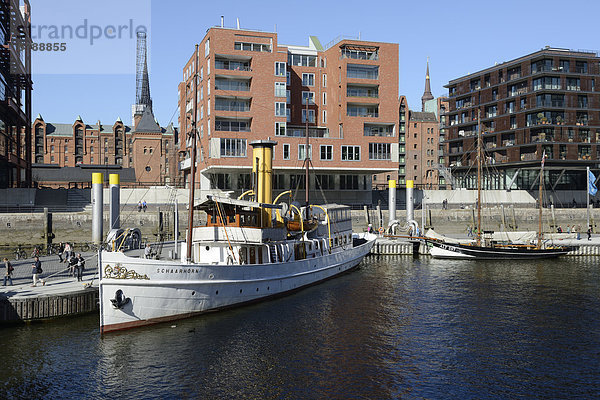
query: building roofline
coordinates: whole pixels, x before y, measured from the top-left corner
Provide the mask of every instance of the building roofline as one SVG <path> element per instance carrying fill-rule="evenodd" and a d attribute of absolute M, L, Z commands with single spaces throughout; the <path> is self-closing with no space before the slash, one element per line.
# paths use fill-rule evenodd
<path fill-rule="evenodd" d="M 598 52 L 590 50 L 575 50 L 563 48 L 555 48 L 548 46 L 529 54 L 519 57 L 515 59 L 496 64 L 496 65 L 463 76 L 452 80 L 443 87 L 448 88 L 453 85 L 468 79 L 476 77 L 484 73 L 491 72 L 504 68 L 513 64 L 517 64 L 528 59 L 533 58 L 538 55 L 546 54 L 553 55 L 561 55 L 573 57 L 574 56 L 579 56 L 583 58 L 598 57 Z"/>

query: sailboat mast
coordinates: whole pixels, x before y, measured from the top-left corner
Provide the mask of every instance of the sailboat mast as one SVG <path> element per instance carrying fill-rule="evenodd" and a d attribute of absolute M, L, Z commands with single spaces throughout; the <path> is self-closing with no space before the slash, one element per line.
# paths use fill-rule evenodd
<path fill-rule="evenodd" d="M 539 208 L 538 217 L 538 233 L 537 248 L 541 248 L 542 242 L 542 218 L 543 190 L 544 172 L 545 154 L 544 150 L 542 157 L 540 172 L 539 184 L 538 197 Z"/>
<path fill-rule="evenodd" d="M 478 109 L 478 129 L 477 152 L 477 233 L 476 242 L 477 246 L 481 246 L 481 190 L 482 168 L 482 148 L 481 129 L 481 125 L 480 116 L 482 110 Z"/>
<path fill-rule="evenodd" d="M 190 159 L 191 163 L 190 172 L 191 177 L 190 181 L 188 206 L 189 210 L 188 221 L 188 227 L 186 240 L 187 248 L 186 258 L 188 262 L 192 262 L 192 242 L 193 220 L 195 189 L 196 161 L 196 125 L 197 106 L 198 98 L 197 100 L 198 72 L 199 63 L 198 54 L 198 44 L 195 45 L 194 85 L 194 96 L 193 111 L 191 127 L 191 136 L 192 146 Z"/>
<path fill-rule="evenodd" d="M 306 99 L 305 124 L 306 135 L 305 150 L 305 157 L 304 161 L 305 167 L 305 195 L 306 219 L 310 218 L 309 217 L 309 161 L 310 163 L 309 154 L 309 126 L 308 122 L 309 118 L 309 110 L 308 106 L 310 97 L 308 95 Z"/>

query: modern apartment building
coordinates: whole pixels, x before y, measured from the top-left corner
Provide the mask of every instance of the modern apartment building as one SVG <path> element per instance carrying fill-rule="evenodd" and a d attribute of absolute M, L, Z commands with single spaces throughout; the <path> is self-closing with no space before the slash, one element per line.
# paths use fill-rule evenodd
<path fill-rule="evenodd" d="M 28 187 L 31 183 L 31 94 L 32 90 L 31 69 L 31 8 L 28 0 L 0 0 L 0 40 L 2 45 L 0 51 L 0 188 L 15 187 Z"/>
<path fill-rule="evenodd" d="M 103 124 L 99 121 L 95 124 L 86 124 L 80 116 L 71 124 L 46 122 L 39 114 L 33 124 L 32 134 L 35 142 L 33 167 L 36 184 L 51 187 L 89 187 L 91 180 L 91 174 L 86 172 L 90 167 L 103 168 L 112 173 L 119 173 L 119 169 L 133 169 L 135 173 L 135 182 L 123 182 L 125 186 L 138 185 L 154 185 L 175 184 L 177 179 L 177 129 L 171 124 L 165 128 L 159 126 L 148 107 L 143 113 L 135 118 L 136 126 L 125 125 L 120 118 L 110 124 Z M 83 167 L 82 177 L 74 173 L 75 169 L 70 169 L 70 174 L 64 174 L 64 180 L 60 180 L 61 175 L 56 173 L 55 169 L 65 167 Z"/>
<path fill-rule="evenodd" d="M 492 167 L 493 173 L 485 175 L 484 187 L 494 189 L 516 188 L 530 190 L 535 189 L 538 179 L 542 154 L 546 154 L 545 175 L 546 188 L 552 190 L 586 190 L 586 167 L 597 168 L 600 151 L 600 94 L 596 83 L 600 77 L 599 65 L 600 59 L 596 53 L 547 47 L 524 56 L 451 81 L 446 86 L 449 92 L 449 108 L 446 115 L 445 163 L 451 170 L 454 187 L 475 188 L 476 145 L 478 112 L 481 113 L 481 126 L 485 153 L 484 162 L 486 166 Z"/>
<path fill-rule="evenodd" d="M 200 189 L 218 188 L 239 193 L 251 187 L 250 177 L 251 165 L 249 141 L 271 138 L 277 141 L 274 157 L 274 189 L 279 192 L 289 189 L 299 190 L 298 200 L 303 200 L 304 180 L 303 163 L 307 149 L 305 136 L 307 124 L 310 137 L 308 152 L 312 170 L 310 188 L 316 188 L 311 196 L 316 201 L 341 202 L 351 204 L 369 203 L 371 199 L 372 175 L 388 171 L 397 172 L 399 159 L 398 44 L 343 39 L 323 46 L 316 37 L 310 36 L 308 46 L 279 45 L 277 33 L 215 27 L 209 29 L 199 45 L 199 55 L 192 54 L 183 69 L 183 81 L 179 84 L 180 126 L 181 143 L 185 143 L 193 126 L 194 99 L 197 99 L 196 116 L 199 144 L 197 163 Z M 182 151 L 180 167 L 185 181 L 189 182 L 190 162 L 188 151 Z M 193 78 L 197 71 L 198 87 L 195 94 Z"/>

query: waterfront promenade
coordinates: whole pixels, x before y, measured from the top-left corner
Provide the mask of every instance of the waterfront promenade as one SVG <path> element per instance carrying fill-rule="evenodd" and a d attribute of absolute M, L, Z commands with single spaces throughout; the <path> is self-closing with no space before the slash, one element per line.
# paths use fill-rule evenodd
<path fill-rule="evenodd" d="M 69 276 L 67 263 L 60 263 L 58 256 L 47 256 L 41 257 L 43 272 L 42 279 L 46 282 L 44 286 L 40 281 L 36 287 L 32 287 L 31 265 L 34 259 L 11 261 L 15 269 L 13 273 L 13 285 L 0 286 L 0 323 L 37 320 L 85 313 L 97 310 L 98 303 L 97 258 L 95 252 L 81 253 L 86 260 L 86 266 L 82 282 L 78 282 L 76 278 Z M 3 277 L 6 271 L 1 268 Z"/>

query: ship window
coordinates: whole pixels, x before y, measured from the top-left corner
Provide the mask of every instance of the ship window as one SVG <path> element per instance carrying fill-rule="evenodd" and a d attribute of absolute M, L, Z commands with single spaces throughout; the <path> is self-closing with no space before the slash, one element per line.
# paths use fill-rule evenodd
<path fill-rule="evenodd" d="M 209 251 L 211 249 L 209 248 L 211 247 L 207 246 L 205 247 L 206 251 Z"/>

